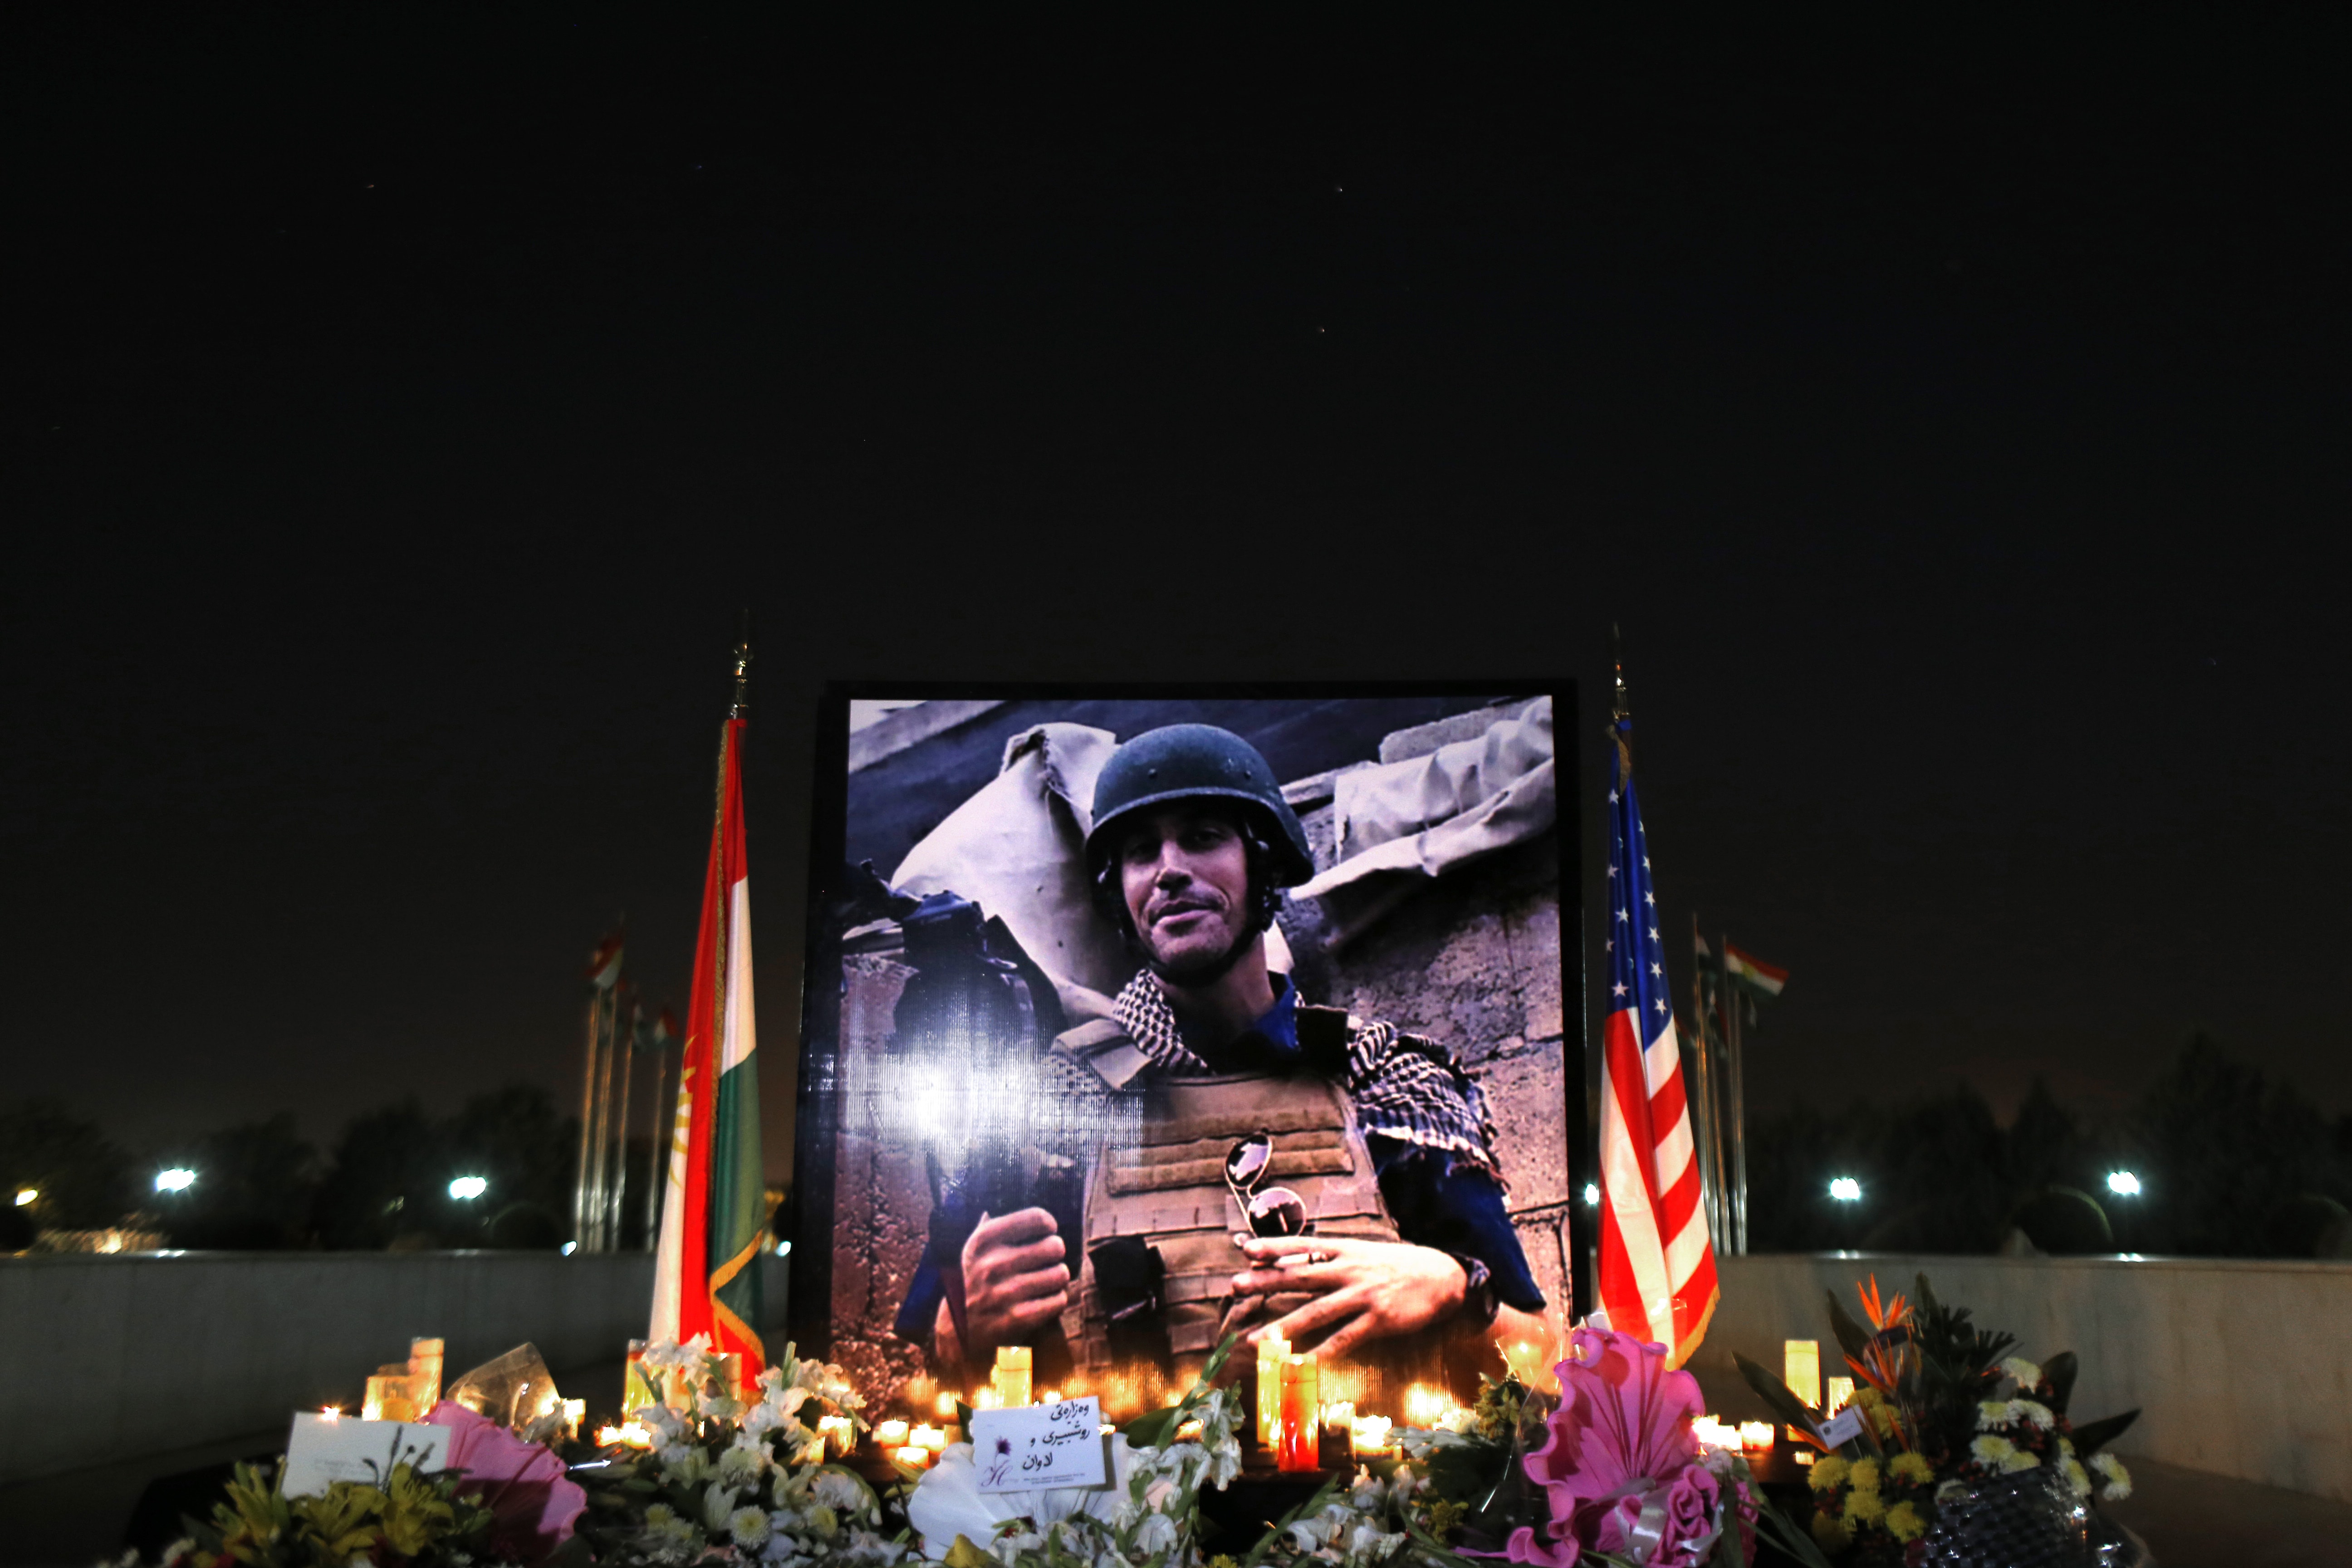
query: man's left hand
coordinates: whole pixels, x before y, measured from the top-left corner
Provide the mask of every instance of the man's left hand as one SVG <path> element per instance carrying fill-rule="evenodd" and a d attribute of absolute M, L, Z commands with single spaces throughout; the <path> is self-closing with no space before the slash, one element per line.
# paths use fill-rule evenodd
<path fill-rule="evenodd" d="M 1338 1356 L 1364 1342 L 1412 1332 L 1449 1317 L 1463 1305 L 1466 1282 L 1462 1266 L 1449 1254 L 1416 1245 L 1333 1237 L 1237 1237 L 1237 1244 L 1255 1267 L 1234 1278 L 1234 1299 L 1227 1319 L 1229 1327 L 1244 1320 L 1256 1299 L 1286 1294 L 1309 1294 L 1315 1299 L 1248 1336 L 1253 1342 L 1271 1331 L 1296 1344 L 1309 1343 L 1321 1354 Z"/>

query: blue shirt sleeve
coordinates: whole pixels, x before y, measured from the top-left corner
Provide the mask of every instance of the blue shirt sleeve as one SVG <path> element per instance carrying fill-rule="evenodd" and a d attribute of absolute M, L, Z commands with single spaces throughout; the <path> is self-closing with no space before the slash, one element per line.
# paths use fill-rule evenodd
<path fill-rule="evenodd" d="M 1404 1241 L 1478 1258 L 1487 1266 L 1497 1300 L 1528 1313 L 1541 1311 L 1547 1303 L 1533 1279 L 1517 1233 L 1505 1206 L 1502 1190 L 1488 1173 L 1465 1163 L 1448 1171 L 1444 1153 L 1378 1133 L 1365 1137 L 1386 1203 Z"/>

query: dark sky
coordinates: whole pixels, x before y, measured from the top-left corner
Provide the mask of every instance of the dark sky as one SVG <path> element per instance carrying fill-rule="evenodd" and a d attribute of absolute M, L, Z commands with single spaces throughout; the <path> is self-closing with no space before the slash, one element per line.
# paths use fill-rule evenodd
<path fill-rule="evenodd" d="M 1580 679 L 1585 689 L 1586 867 L 1595 868 L 1607 624 L 1623 622 L 1657 884 L 1678 929 L 1691 911 L 1795 973 L 1750 1075 L 1763 1100 L 1896 1097 L 1969 1079 L 2006 1105 L 2040 1072 L 2078 1104 L 2121 1103 L 2200 1025 L 2337 1110 L 2352 1106 L 2345 553 L 2347 307 L 2342 12 L 2237 5 L 1925 9 L 1819 24 L 1686 13 L 1631 23 L 1436 36 L 1394 21 L 1081 23 L 890 16 L 859 36 L 668 12 L 13 7 L 0 42 L 8 261 L 0 776 L 0 944 L 13 973 L 6 1092 L 58 1095 L 135 1142 L 290 1106 L 311 1136 L 411 1089 L 437 1108 L 517 1076 L 572 1092 L 581 963 L 624 908 L 641 983 L 677 996 L 693 936 L 726 643 L 745 602 L 761 627 L 748 795 L 772 1142 L 788 1120 L 815 696 L 824 679 Z"/>

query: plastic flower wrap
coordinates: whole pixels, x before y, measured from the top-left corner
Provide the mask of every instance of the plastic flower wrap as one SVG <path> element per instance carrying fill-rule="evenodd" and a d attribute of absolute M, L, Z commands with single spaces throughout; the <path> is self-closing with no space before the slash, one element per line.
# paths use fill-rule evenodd
<path fill-rule="evenodd" d="M 586 1491 L 568 1479 L 565 1462 L 543 1445 L 524 1442 L 501 1425 L 451 1401 L 441 1402 L 426 1417 L 427 1423 L 450 1429 L 444 1465 L 463 1474 L 457 1493 L 474 1498 L 493 1514 L 491 1542 L 496 1550 L 525 1563 L 543 1559 L 572 1536 L 576 1521 L 588 1506 Z"/>
<path fill-rule="evenodd" d="M 1725 1529 L 1737 1514 L 1752 1514 L 1753 1505 L 1744 1480 L 1726 1481 L 1704 1464 L 1690 1423 L 1705 1407 L 1696 1378 L 1666 1368 L 1664 1348 L 1617 1331 L 1587 1326 L 1571 1334 L 1570 1359 L 1558 1364 L 1561 1402 L 1546 1421 L 1547 1440 L 1525 1459 L 1526 1473 L 1547 1490 L 1549 1532 L 1526 1525 L 1511 1533 L 1506 1553 L 1512 1561 L 1571 1568 L 1588 1549 L 1647 1563 L 1747 1562 L 1747 1531 Z M 1731 1546 L 1727 1557 L 1715 1556 L 1718 1542 Z"/>

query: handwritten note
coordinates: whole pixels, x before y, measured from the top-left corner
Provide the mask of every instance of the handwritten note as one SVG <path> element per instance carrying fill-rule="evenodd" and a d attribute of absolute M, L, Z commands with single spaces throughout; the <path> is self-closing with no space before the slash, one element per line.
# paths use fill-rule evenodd
<path fill-rule="evenodd" d="M 1862 1429 L 1862 1412 L 1858 1406 L 1849 1405 L 1816 1429 L 1825 1447 L 1833 1449 L 1860 1436 Z"/>
<path fill-rule="evenodd" d="M 971 1419 L 973 1458 L 981 1493 L 997 1493 L 1070 1487 L 1102 1487 L 1108 1481 L 1108 1438 L 1102 1435 L 1099 1399 L 1090 1396 L 1041 1405 L 974 1411 Z"/>
<path fill-rule="evenodd" d="M 420 1472 L 441 1468 L 450 1433 L 448 1428 L 426 1424 L 359 1420 L 348 1417 L 330 1420 L 319 1413 L 296 1413 L 289 1436 L 283 1489 L 287 1496 L 321 1496 L 334 1480 L 350 1480 L 380 1486 L 398 1464 L 408 1463 Z"/>

